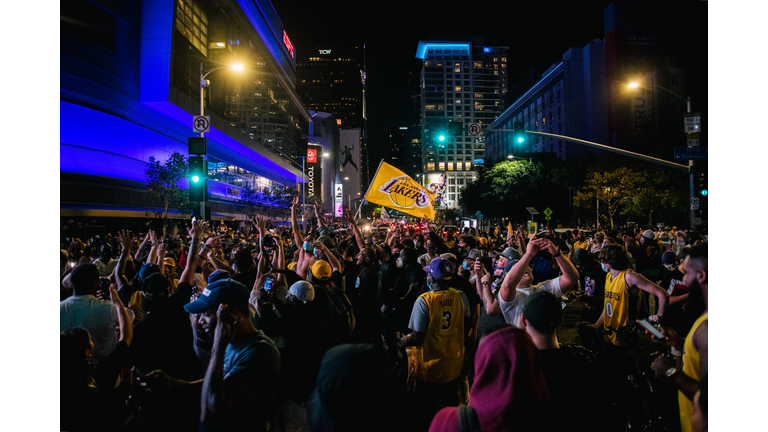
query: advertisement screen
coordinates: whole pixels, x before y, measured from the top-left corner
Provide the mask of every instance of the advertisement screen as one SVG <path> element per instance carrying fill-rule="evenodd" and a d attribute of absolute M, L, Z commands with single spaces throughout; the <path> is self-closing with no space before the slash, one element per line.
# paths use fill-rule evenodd
<path fill-rule="evenodd" d="M 435 194 L 435 205 L 446 206 L 447 204 L 447 200 L 446 173 L 435 173 L 427 175 L 426 179 L 427 183 L 425 186 L 429 188 L 429 190 Z"/>

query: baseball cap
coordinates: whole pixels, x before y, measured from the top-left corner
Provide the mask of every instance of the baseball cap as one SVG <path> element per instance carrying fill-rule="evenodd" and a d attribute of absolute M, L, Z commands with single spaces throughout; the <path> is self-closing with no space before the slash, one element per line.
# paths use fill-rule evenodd
<path fill-rule="evenodd" d="M 324 235 L 320 237 L 316 240 L 324 244 L 328 249 L 332 250 L 336 245 L 332 238 L 330 236 Z"/>
<path fill-rule="evenodd" d="M 586 249 L 581 248 L 577 248 L 574 253 L 574 263 L 578 265 L 586 265 L 592 261 L 591 257 L 589 253 Z"/>
<path fill-rule="evenodd" d="M 311 267 L 312 276 L 317 279 L 326 280 L 331 277 L 332 269 L 329 263 L 323 260 L 316 260 Z"/>
<path fill-rule="evenodd" d="M 520 260 L 517 259 L 511 259 L 506 265 L 503 272 L 502 277 L 506 277 L 506 276 L 514 265 Z"/>
<path fill-rule="evenodd" d="M 139 280 L 143 282 L 147 278 L 154 273 L 161 273 L 161 269 L 157 264 L 151 263 L 144 263 L 138 272 Z"/>
<path fill-rule="evenodd" d="M 469 259 L 474 260 L 482 256 L 482 253 L 477 249 L 471 249 L 468 253 L 466 258 Z"/>
<path fill-rule="evenodd" d="M 521 257 L 520 253 L 514 249 L 510 247 L 508 247 L 504 249 L 504 251 L 500 255 L 510 260 L 519 260 Z"/>
<path fill-rule="evenodd" d="M 642 236 L 647 238 L 649 239 L 653 239 L 654 237 L 654 236 L 653 232 L 649 230 L 645 230 L 642 234 Z"/>
<path fill-rule="evenodd" d="M 663 264 L 672 264 L 676 262 L 676 254 L 671 251 L 667 251 L 662 254 L 661 260 Z"/>
<path fill-rule="evenodd" d="M 440 255 L 440 259 L 441 258 L 449 260 L 458 261 L 456 256 L 454 254 L 450 253 L 444 253 Z"/>
<path fill-rule="evenodd" d="M 432 275 L 433 279 L 443 280 L 447 280 L 451 278 L 453 271 L 452 265 L 449 260 L 441 255 L 440 257 L 437 257 L 431 260 L 430 264 L 422 268 L 427 274 Z"/>
<path fill-rule="evenodd" d="M 167 257 L 165 258 L 164 259 L 164 265 L 167 266 L 175 266 L 175 260 L 171 257 Z"/>
<path fill-rule="evenodd" d="M 298 281 L 292 285 L 288 290 L 288 292 L 299 300 L 303 302 L 308 302 L 313 301 L 315 295 L 315 291 L 313 286 L 309 282 L 303 281 Z"/>
<path fill-rule="evenodd" d="M 563 316 L 562 305 L 555 295 L 547 291 L 539 290 L 529 296 L 523 311 L 525 318 L 532 327 L 536 330 L 543 333 L 552 333 L 562 321 Z"/>
<path fill-rule="evenodd" d="M 142 284 L 142 288 L 141 291 L 148 297 L 156 296 L 161 297 L 167 297 L 169 284 L 165 276 L 160 273 L 153 273 L 146 277 Z"/>
<path fill-rule="evenodd" d="M 233 308 L 247 306 L 250 294 L 245 285 L 232 279 L 220 279 L 208 285 L 203 291 L 199 298 L 193 302 L 184 305 L 184 309 L 191 314 L 198 314 L 219 306 L 219 304 L 225 304 Z"/>

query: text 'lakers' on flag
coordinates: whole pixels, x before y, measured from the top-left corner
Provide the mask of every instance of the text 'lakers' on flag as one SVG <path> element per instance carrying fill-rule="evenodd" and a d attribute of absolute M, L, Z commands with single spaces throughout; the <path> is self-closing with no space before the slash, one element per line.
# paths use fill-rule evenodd
<path fill-rule="evenodd" d="M 400 170 L 382 161 L 379 166 L 375 176 L 365 196 L 365 200 L 384 206 L 418 217 L 426 217 L 432 220 L 435 216 L 434 206 L 435 198 L 434 194 Z"/>

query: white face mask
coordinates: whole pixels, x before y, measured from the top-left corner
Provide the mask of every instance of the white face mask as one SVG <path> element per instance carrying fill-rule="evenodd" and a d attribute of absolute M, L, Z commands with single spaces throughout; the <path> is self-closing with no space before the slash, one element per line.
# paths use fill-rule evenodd
<path fill-rule="evenodd" d="M 672 270 L 673 265 L 671 264 L 663 264 L 666 269 L 668 270 Z"/>
<path fill-rule="evenodd" d="M 396 264 L 398 268 L 401 268 L 403 265 L 403 260 L 402 258 L 398 258 L 396 261 Z"/>
<path fill-rule="evenodd" d="M 477 276 L 473 275 L 469 278 L 469 282 L 472 284 L 475 284 L 476 282 L 476 277 Z"/>

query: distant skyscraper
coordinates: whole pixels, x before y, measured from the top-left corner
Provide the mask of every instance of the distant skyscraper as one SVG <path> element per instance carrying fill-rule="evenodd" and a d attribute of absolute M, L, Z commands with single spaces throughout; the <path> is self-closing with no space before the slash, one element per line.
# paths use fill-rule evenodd
<path fill-rule="evenodd" d="M 457 207 L 461 189 L 476 177 L 476 164 L 482 164 L 484 159 L 484 138 L 481 134 L 474 137 L 469 131 L 469 126 L 476 122 L 483 130 L 502 112 L 507 91 L 507 47 L 486 47 L 482 38 L 458 39 L 441 39 L 435 38 L 419 42 L 415 56 L 423 60 L 421 84 L 422 169 L 425 174 L 424 184 L 443 183 L 447 186 L 445 202 L 437 204 L 450 208 Z M 457 122 L 460 127 L 454 130 L 457 134 L 450 134 L 450 122 Z"/>
<path fill-rule="evenodd" d="M 360 129 L 360 141 L 361 159 L 360 180 L 364 187 L 367 187 L 369 172 L 368 162 L 365 87 L 365 68 L 364 45 L 355 46 L 317 45 L 307 52 L 299 52 L 297 62 L 297 92 L 308 109 L 331 113 L 337 120 L 341 129 Z"/>

